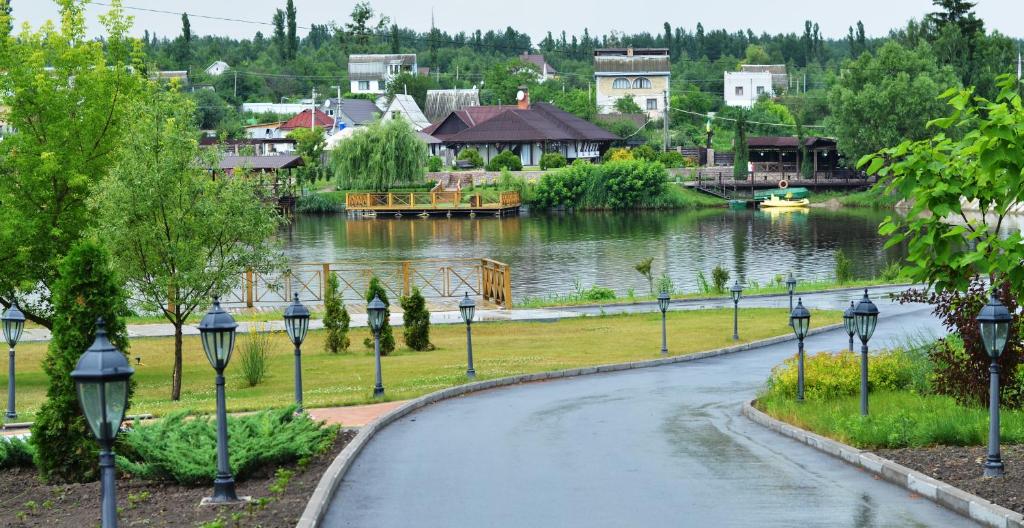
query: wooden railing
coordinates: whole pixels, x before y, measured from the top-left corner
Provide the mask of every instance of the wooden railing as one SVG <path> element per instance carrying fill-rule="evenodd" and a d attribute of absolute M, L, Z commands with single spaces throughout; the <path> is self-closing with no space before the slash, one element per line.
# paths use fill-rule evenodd
<path fill-rule="evenodd" d="M 457 300 L 466 293 L 507 309 L 511 309 L 512 301 L 509 265 L 489 259 L 429 259 L 400 261 L 303 263 L 293 265 L 289 271 L 267 274 L 251 271 L 245 273 L 240 286 L 221 299 L 224 304 L 251 308 L 281 306 L 291 301 L 295 292 L 303 302 L 322 303 L 328 278 L 332 273 L 338 278 L 340 293 L 344 300 L 365 303 L 365 295 L 371 278 L 376 275 L 395 305 L 399 297 L 410 295 L 414 287 L 418 287 L 425 298 Z"/>
<path fill-rule="evenodd" d="M 434 192 L 384 193 L 346 193 L 346 208 L 350 210 L 366 209 L 370 210 L 379 209 L 450 209 L 463 207 L 496 208 L 516 207 L 522 204 L 519 193 L 513 191 L 501 193 L 498 202 L 493 203 L 482 201 L 480 195 L 475 195 L 461 191 L 438 191 Z M 463 200 L 468 195 L 471 199 L 471 204 L 462 204 Z"/>

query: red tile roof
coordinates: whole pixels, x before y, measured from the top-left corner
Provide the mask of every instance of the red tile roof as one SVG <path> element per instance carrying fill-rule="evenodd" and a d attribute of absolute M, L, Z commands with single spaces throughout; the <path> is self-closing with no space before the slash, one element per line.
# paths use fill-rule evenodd
<path fill-rule="evenodd" d="M 293 117 L 283 124 L 280 129 L 284 131 L 288 131 L 300 128 L 310 128 L 310 110 L 304 110 Z M 334 123 L 334 119 L 318 109 L 314 113 L 315 126 L 330 129 Z"/>

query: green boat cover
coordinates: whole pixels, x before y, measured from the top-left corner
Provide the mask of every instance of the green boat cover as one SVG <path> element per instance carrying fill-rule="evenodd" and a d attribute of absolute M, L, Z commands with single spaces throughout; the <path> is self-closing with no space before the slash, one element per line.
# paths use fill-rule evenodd
<path fill-rule="evenodd" d="M 774 189 L 762 191 L 758 191 L 754 193 L 754 199 L 758 201 L 768 200 L 771 196 L 777 196 L 783 199 L 800 199 L 807 198 L 810 194 L 807 188 L 801 187 L 791 187 L 786 189 Z"/>

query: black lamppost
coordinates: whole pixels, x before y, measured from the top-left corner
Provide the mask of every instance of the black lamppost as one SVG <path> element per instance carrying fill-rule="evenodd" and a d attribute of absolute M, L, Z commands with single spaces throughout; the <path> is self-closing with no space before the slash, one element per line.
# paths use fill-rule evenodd
<path fill-rule="evenodd" d="M 876 327 L 879 311 L 873 302 L 869 299 L 867 289 L 865 289 L 863 297 L 857 305 L 854 311 L 854 318 L 857 333 L 862 343 L 861 354 L 861 416 L 868 416 L 868 342 Z"/>
<path fill-rule="evenodd" d="M 786 281 L 785 282 L 787 288 L 789 299 L 789 307 L 791 314 L 794 308 L 793 303 L 793 298 L 797 282 L 792 273 L 790 272 Z M 792 325 L 792 320 L 790 322 Z"/>
<path fill-rule="evenodd" d="M 287 334 L 295 347 L 294 355 L 295 399 L 297 407 L 296 412 L 302 412 L 303 399 L 301 361 L 301 345 L 305 338 L 308 331 L 310 316 L 309 310 L 300 303 L 298 293 L 294 293 L 293 302 L 287 306 L 284 312 L 285 327 Z"/>
<path fill-rule="evenodd" d="M 384 396 L 384 389 L 382 381 L 380 345 L 380 333 L 384 322 L 387 306 L 376 294 L 373 299 L 367 306 L 368 321 L 374 336 L 376 369 L 375 368 L 376 380 L 373 396 L 376 398 Z"/>
<path fill-rule="evenodd" d="M 791 311 L 790 320 L 790 324 L 798 340 L 798 369 L 797 392 L 797 401 L 804 401 L 804 340 L 808 332 L 809 328 L 811 314 L 802 304 L 802 300 L 798 299 L 798 305 Z"/>
<path fill-rule="evenodd" d="M 4 337 L 9 346 L 9 362 L 8 395 L 7 409 L 5 417 L 9 419 L 15 419 L 17 416 L 15 409 L 15 348 L 22 334 L 25 323 L 25 317 L 18 307 L 15 300 L 10 307 L 1 317 Z"/>
<path fill-rule="evenodd" d="M 94 342 L 82 355 L 70 375 L 76 385 L 79 403 L 90 429 L 100 444 L 101 510 L 101 527 L 106 528 L 117 528 L 115 470 L 112 446 L 124 417 L 128 402 L 129 379 L 134 372 L 124 354 L 109 341 L 103 320 L 98 318 Z"/>
<path fill-rule="evenodd" d="M 216 372 L 217 469 L 214 484 L 213 496 L 203 501 L 213 503 L 226 503 L 239 501 L 235 488 L 235 482 L 230 470 L 228 452 L 228 440 L 225 392 L 225 379 L 223 373 L 229 362 L 235 345 L 237 324 L 231 315 L 221 308 L 218 297 L 213 297 L 213 305 L 200 322 L 198 326 L 204 351 L 209 362 Z"/>
<path fill-rule="evenodd" d="M 472 341 L 471 332 L 471 326 L 475 313 L 475 302 L 468 295 L 467 291 L 464 297 L 459 304 L 459 309 L 463 319 L 466 324 L 467 342 L 467 369 L 466 374 L 468 379 L 475 379 L 476 374 L 473 363 Z"/>
<path fill-rule="evenodd" d="M 738 330 L 738 305 L 743 289 L 739 284 L 738 279 L 730 289 L 731 294 L 734 305 L 734 328 L 733 341 L 739 341 Z"/>
<path fill-rule="evenodd" d="M 843 323 L 849 338 L 849 351 L 854 352 L 854 335 L 856 334 L 855 313 L 854 301 L 851 301 L 849 307 L 844 311 L 843 318 Z"/>
<path fill-rule="evenodd" d="M 987 352 L 991 360 L 989 371 L 990 375 L 990 423 L 988 453 L 984 465 L 984 477 L 1001 477 L 1004 473 L 1004 465 L 1001 461 L 999 444 L 1000 438 L 999 385 L 999 374 L 1000 368 L 997 362 L 1007 344 L 1012 318 L 1007 308 L 998 300 L 993 292 L 989 302 L 982 309 L 977 318 L 982 339 Z"/>
<path fill-rule="evenodd" d="M 658 304 L 662 317 L 662 342 L 661 355 L 666 356 L 668 355 L 667 344 L 666 321 L 666 315 L 670 300 L 670 295 L 666 290 L 662 290 L 657 298 Z"/>

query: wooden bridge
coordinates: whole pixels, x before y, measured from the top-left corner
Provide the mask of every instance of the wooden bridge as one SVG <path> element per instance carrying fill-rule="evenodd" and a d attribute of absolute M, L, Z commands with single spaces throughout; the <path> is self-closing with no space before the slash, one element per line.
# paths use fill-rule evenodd
<path fill-rule="evenodd" d="M 735 180 L 732 167 L 711 167 L 695 170 L 695 179 L 685 182 L 685 186 L 728 200 L 753 200 L 754 193 L 759 190 L 779 188 L 782 181 L 786 181 L 791 187 L 803 187 L 816 191 L 841 190 L 864 190 L 877 182 L 877 178 L 868 176 L 862 172 L 850 170 L 840 170 L 816 172 L 812 178 L 803 178 L 798 172 L 754 172 L 744 180 Z"/>
<path fill-rule="evenodd" d="M 442 214 L 448 216 L 457 214 L 474 215 L 480 213 L 488 213 L 500 215 L 517 213 L 521 205 L 521 198 L 518 192 L 512 191 L 500 192 L 497 201 L 488 201 L 482 194 L 462 191 L 438 191 L 434 192 L 388 193 L 346 193 L 346 211 L 366 215 L 391 214 L 396 216 L 409 215 L 428 216 Z"/>
<path fill-rule="evenodd" d="M 413 287 L 419 288 L 423 296 L 435 306 L 456 309 L 459 300 L 467 293 L 483 302 L 483 306 L 495 306 L 507 309 L 512 308 L 511 273 L 509 265 L 488 258 L 474 259 L 467 258 L 385 261 L 378 262 L 350 261 L 293 264 L 290 269 L 280 273 L 266 274 L 253 271 L 246 272 L 239 287 L 221 298 L 223 304 L 239 308 L 280 308 L 292 300 L 293 293 L 298 293 L 302 302 L 317 305 L 322 304 L 329 274 L 334 274 L 338 279 L 341 297 L 357 309 L 366 304 L 365 296 L 371 278 L 376 276 L 388 293 L 393 310 L 398 304 L 399 297 L 411 295 Z"/>

